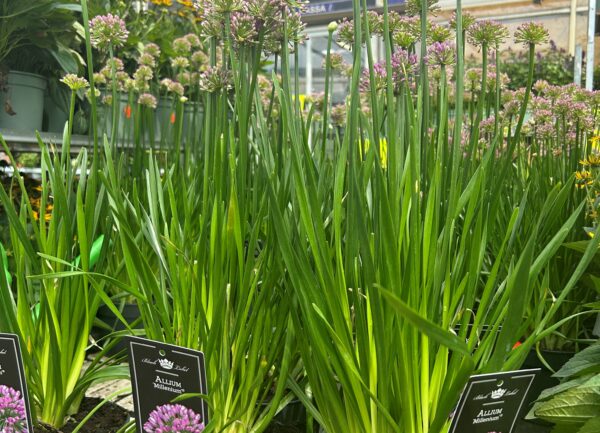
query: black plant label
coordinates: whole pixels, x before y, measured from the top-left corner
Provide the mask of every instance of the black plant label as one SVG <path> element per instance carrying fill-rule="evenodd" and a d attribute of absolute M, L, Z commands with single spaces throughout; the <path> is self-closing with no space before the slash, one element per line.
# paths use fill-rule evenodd
<path fill-rule="evenodd" d="M 33 433 L 33 426 L 29 402 L 23 362 L 20 347 L 18 335 L 0 333 L 0 432 L 9 431 L 17 433 Z"/>
<path fill-rule="evenodd" d="M 159 432 L 163 424 L 172 423 L 177 418 L 179 425 L 189 426 L 189 431 L 200 433 L 208 422 L 208 405 L 198 394 L 207 395 L 207 389 L 204 354 L 198 351 L 137 337 L 129 337 L 127 342 L 137 431 L 147 433 Z"/>
<path fill-rule="evenodd" d="M 460 399 L 452 419 L 450 433 L 511 433 L 517 421 L 529 389 L 539 369 L 533 369 L 471 376 Z"/>

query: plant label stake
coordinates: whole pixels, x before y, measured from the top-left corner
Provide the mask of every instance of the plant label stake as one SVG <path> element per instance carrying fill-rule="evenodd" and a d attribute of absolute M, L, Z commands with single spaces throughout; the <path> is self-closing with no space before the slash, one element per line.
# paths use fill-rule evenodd
<path fill-rule="evenodd" d="M 207 395 L 207 388 L 204 356 L 202 352 L 137 337 L 128 337 L 127 343 L 137 430 L 141 433 L 155 433 L 172 430 L 176 425 L 178 429 L 196 433 L 201 433 L 208 421 L 208 405 L 198 395 Z"/>
<path fill-rule="evenodd" d="M 4 334 L 0 333 L 0 432 L 8 431 L 18 433 L 33 433 L 33 426 L 23 365 L 18 336 L 13 334 Z"/>
<path fill-rule="evenodd" d="M 452 419 L 450 433 L 512 433 L 530 387 L 539 369 L 515 371 L 471 376 L 460 399 Z"/>

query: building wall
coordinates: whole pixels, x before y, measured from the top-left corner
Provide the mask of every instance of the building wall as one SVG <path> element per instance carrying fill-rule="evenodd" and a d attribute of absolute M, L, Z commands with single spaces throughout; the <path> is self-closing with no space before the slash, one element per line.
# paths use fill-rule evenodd
<path fill-rule="evenodd" d="M 539 5 L 531 1 L 515 1 L 479 2 L 465 0 L 462 8 L 478 18 L 485 18 L 497 20 L 505 24 L 512 36 L 519 25 L 526 21 L 532 21 L 541 22 L 548 29 L 551 39 L 560 48 L 569 49 L 569 31 L 571 4 L 570 0 L 542 0 Z M 587 34 L 588 24 L 586 0 L 577 0 L 577 9 L 575 30 L 575 44 L 580 44 L 585 52 L 587 44 Z M 442 21 L 447 21 L 451 15 L 456 3 L 447 1 L 441 3 L 442 9 L 437 18 Z M 509 47 L 516 48 L 511 38 L 502 48 L 504 49 Z M 596 51 L 600 44 L 596 43 Z"/>

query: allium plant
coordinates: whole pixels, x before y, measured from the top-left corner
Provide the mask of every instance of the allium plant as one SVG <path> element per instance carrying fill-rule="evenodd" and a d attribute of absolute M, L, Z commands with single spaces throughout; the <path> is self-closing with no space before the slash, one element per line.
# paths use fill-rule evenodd
<path fill-rule="evenodd" d="M 124 45 L 127 39 L 129 33 L 125 25 L 125 23 L 120 17 L 110 14 L 94 17 L 90 22 L 90 34 L 92 45 L 101 50 L 106 50 L 110 47 L 118 47 Z"/>
<path fill-rule="evenodd" d="M 24 400 L 19 391 L 4 385 L 0 385 L 0 431 L 3 433 L 25 433 L 28 431 Z"/>
<path fill-rule="evenodd" d="M 159 406 L 151 412 L 147 421 L 144 425 L 144 431 L 147 433 L 202 433 L 205 427 L 200 416 L 191 409 L 179 404 L 167 404 Z"/>

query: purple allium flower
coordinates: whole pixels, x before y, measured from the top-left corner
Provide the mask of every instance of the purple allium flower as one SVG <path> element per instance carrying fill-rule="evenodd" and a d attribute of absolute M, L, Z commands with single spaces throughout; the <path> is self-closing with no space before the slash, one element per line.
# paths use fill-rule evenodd
<path fill-rule="evenodd" d="M 176 405 L 166 404 L 158 407 L 150 413 L 148 421 L 144 425 L 144 431 L 148 433 L 202 433 L 205 427 L 203 422 L 201 422 L 201 417 L 192 410 L 176 403 Z"/>
<path fill-rule="evenodd" d="M 231 80 L 230 74 L 225 71 L 219 67 L 210 67 L 200 75 L 200 89 L 209 93 L 214 93 L 222 89 L 229 89 Z"/>
<path fill-rule="evenodd" d="M 456 50 L 454 44 L 450 42 L 434 42 L 428 49 L 428 57 L 433 60 L 436 64 L 443 65 L 449 65 L 454 64 L 455 60 L 455 56 Z"/>
<path fill-rule="evenodd" d="M 345 104 L 337 104 L 332 107 L 330 115 L 332 124 L 336 126 L 343 126 L 346 121 L 347 109 Z"/>
<path fill-rule="evenodd" d="M 549 34 L 547 30 L 542 24 L 533 22 L 527 22 L 520 25 L 517 29 L 514 35 L 515 37 L 515 42 L 519 43 L 523 43 L 525 46 L 542 44 L 548 42 Z"/>
<path fill-rule="evenodd" d="M 99 49 L 106 49 L 111 45 L 115 47 L 124 45 L 128 37 L 129 33 L 126 28 L 125 23 L 120 17 L 110 14 L 97 16 L 90 21 L 90 35 L 92 45 Z"/>
<path fill-rule="evenodd" d="M 0 431 L 3 433 L 23 433 L 27 432 L 27 424 L 24 401 L 19 391 L 4 385 L 0 385 Z"/>
<path fill-rule="evenodd" d="M 256 28 L 256 21 L 253 16 L 245 12 L 235 12 L 231 14 L 231 31 L 233 39 L 240 44 L 251 44 L 255 42 L 258 34 Z"/>
<path fill-rule="evenodd" d="M 152 95 L 148 93 L 144 93 L 139 96 L 138 100 L 138 104 L 154 109 L 157 107 L 157 102 L 156 98 Z"/>
<path fill-rule="evenodd" d="M 354 42 L 354 21 L 344 17 L 338 25 L 337 34 L 337 41 L 340 45 L 345 47 L 349 49 L 353 46 Z"/>

